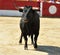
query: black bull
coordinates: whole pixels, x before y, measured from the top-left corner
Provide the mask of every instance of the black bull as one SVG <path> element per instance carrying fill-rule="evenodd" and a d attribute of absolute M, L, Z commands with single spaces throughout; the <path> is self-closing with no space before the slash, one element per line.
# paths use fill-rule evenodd
<path fill-rule="evenodd" d="M 37 48 L 37 40 L 39 33 L 39 26 L 40 28 L 39 24 L 40 26 L 39 14 L 34 10 L 33 10 L 31 6 L 25 6 L 23 10 L 23 15 L 22 15 L 20 23 L 21 35 L 19 43 L 22 43 L 22 37 L 23 35 L 25 42 L 25 46 L 24 47 L 26 50 L 28 46 L 27 45 L 27 40 L 28 42 L 27 35 L 30 36 L 31 36 L 31 40 L 33 45 L 34 45 L 34 48 Z M 34 34 L 34 39 L 33 37 Z M 19 9 L 19 11 L 20 11 L 20 10 Z"/>

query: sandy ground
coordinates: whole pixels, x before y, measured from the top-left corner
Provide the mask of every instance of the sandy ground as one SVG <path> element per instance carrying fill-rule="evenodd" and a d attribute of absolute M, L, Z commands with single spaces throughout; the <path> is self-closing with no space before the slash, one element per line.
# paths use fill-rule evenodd
<path fill-rule="evenodd" d="M 40 28 L 40 33 L 38 39 L 38 47 L 36 51 L 31 44 L 31 41 L 29 37 L 28 40 L 28 50 L 24 50 L 24 38 L 22 44 L 23 45 L 19 45 L 19 40 L 21 32 L 19 28 L 20 17 L 0 17 L 0 55 L 60 55 L 60 19 L 58 18 L 52 18 L 54 19 L 50 18 L 42 18 L 41 17 L 40 22 L 41 20 L 40 25 L 41 23 Z"/>

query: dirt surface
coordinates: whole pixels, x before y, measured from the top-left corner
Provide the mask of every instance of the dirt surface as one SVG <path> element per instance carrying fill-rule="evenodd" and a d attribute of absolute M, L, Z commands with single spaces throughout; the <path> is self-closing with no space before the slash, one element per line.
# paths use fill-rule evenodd
<path fill-rule="evenodd" d="M 31 41 L 29 37 L 28 40 L 28 50 L 24 50 L 24 38 L 22 43 L 23 44 L 19 45 L 19 40 L 21 32 L 19 26 L 20 21 L 20 17 L 0 17 L 0 55 L 60 55 L 60 18 L 41 18 L 40 21 L 40 25 L 41 23 L 40 28 L 40 33 L 38 39 L 38 47 L 36 51 L 33 47 L 33 45 L 31 45 Z"/>

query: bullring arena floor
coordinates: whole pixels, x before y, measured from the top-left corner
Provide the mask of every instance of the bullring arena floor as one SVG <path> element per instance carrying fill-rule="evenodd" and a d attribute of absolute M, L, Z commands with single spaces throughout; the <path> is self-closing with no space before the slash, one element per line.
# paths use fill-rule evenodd
<path fill-rule="evenodd" d="M 31 44 L 30 38 L 28 38 L 28 50 L 24 50 L 24 38 L 22 43 L 23 44 L 19 45 L 19 40 L 21 31 L 20 31 L 19 27 L 20 17 L 0 17 L 0 55 L 60 55 L 60 19 L 58 18 L 42 18 L 41 17 L 40 22 L 41 20 L 40 25 L 41 23 L 40 28 L 40 33 L 38 39 L 38 47 L 36 51 Z"/>

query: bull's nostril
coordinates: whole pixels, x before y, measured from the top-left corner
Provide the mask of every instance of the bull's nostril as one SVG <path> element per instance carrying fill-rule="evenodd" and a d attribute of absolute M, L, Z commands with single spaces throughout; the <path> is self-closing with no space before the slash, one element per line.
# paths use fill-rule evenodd
<path fill-rule="evenodd" d="M 23 21 L 26 23 L 29 21 L 26 19 Z"/>

